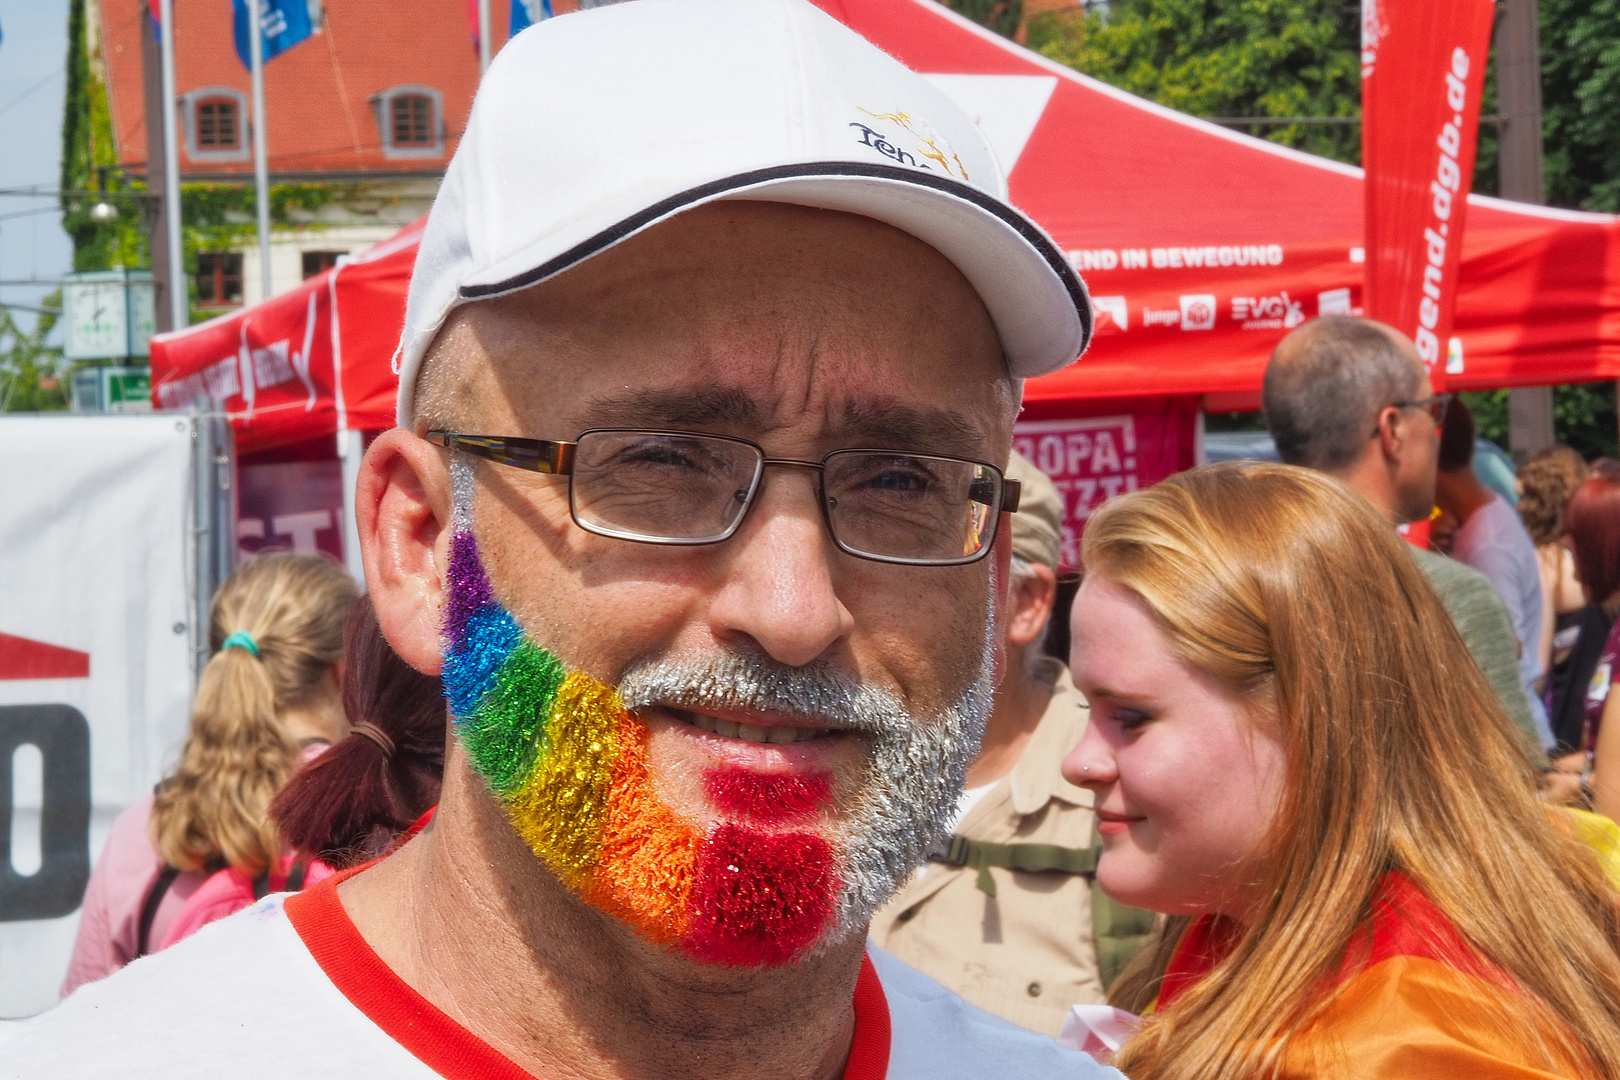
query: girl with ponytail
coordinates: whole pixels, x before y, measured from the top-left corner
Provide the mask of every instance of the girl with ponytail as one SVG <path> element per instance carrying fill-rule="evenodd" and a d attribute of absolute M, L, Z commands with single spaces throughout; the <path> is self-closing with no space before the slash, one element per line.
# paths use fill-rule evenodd
<path fill-rule="evenodd" d="M 347 667 L 343 691 L 344 709 L 353 722 L 350 735 L 297 775 L 279 792 L 270 811 L 284 838 L 299 854 L 342 870 L 380 856 L 402 839 L 438 800 L 446 742 L 446 708 L 439 680 L 416 671 L 396 655 L 379 628 L 370 598 L 362 597 L 350 618 L 345 634 Z"/>
<path fill-rule="evenodd" d="M 63 994 L 104 976 L 163 943 L 184 904 L 213 872 L 230 867 L 252 878 L 285 876 L 282 841 L 268 813 L 271 800 L 309 755 L 343 737 L 347 730 L 339 689 L 343 651 L 343 627 L 358 593 L 342 568 L 320 556 L 271 551 L 242 564 L 221 586 L 211 604 L 211 640 L 215 650 L 198 683 L 190 731 L 177 767 L 152 796 L 133 804 L 119 817 L 87 887 L 80 928 Z"/>

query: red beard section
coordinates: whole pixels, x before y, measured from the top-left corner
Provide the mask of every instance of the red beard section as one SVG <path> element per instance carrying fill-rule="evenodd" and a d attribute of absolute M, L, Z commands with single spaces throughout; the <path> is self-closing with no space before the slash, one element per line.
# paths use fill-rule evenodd
<path fill-rule="evenodd" d="M 764 774 L 736 768 L 709 769 L 704 776 L 707 794 L 716 807 L 730 815 L 765 824 L 778 824 L 810 816 L 820 805 L 832 803 L 830 774 L 824 772 L 807 774 Z"/>
<path fill-rule="evenodd" d="M 804 833 L 767 833 L 727 823 L 716 828 L 699 852 L 690 901 L 691 925 L 684 949 L 697 960 L 741 966 L 775 965 L 792 961 L 819 936 L 833 915 L 832 901 L 839 888 L 831 846 L 820 837 Z"/>

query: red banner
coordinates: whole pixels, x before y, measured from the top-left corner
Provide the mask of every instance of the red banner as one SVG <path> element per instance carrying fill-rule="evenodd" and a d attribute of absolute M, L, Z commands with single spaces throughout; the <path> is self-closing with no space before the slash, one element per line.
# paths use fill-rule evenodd
<path fill-rule="evenodd" d="M 1443 389 L 1449 363 L 1452 320 L 1468 198 L 1474 169 L 1479 113 L 1495 7 L 1493 0 L 1362 0 L 1363 149 L 1366 251 L 1366 313 L 1412 336 L 1437 391 Z"/>
<path fill-rule="evenodd" d="M 1024 419 L 1015 425 L 1013 447 L 1052 479 L 1065 502 L 1059 558 L 1063 569 L 1078 569 L 1080 538 L 1086 521 L 1107 499 L 1140 490 L 1196 463 L 1197 398 L 1191 396 L 1090 402 L 1080 406 L 1070 405 L 1071 416 L 1059 419 Z M 1042 416 L 1038 406 L 1025 415 Z"/>

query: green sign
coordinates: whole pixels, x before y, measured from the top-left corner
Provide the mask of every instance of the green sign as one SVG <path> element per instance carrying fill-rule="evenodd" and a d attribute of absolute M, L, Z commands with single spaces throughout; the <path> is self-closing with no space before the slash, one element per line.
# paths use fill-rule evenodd
<path fill-rule="evenodd" d="M 150 369 L 145 367 L 108 367 L 100 369 L 102 384 L 102 408 L 108 412 L 147 412 L 152 410 L 150 379 Z"/>

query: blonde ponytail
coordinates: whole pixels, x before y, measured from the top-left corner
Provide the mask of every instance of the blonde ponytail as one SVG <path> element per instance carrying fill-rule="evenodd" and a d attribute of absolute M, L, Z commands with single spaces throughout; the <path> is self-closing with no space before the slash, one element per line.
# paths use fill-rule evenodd
<path fill-rule="evenodd" d="M 218 859 L 255 876 L 273 866 L 283 846 L 268 813 L 269 804 L 298 764 L 299 748 L 284 728 L 282 714 L 315 698 L 342 653 L 342 627 L 357 597 L 354 585 L 342 570 L 322 557 L 276 552 L 259 556 L 238 568 L 220 588 L 212 604 L 212 638 L 216 649 L 199 682 L 188 739 L 175 772 L 158 788 L 150 827 L 155 851 L 170 865 L 193 872 Z M 219 648 L 230 637 L 233 647 Z"/>

